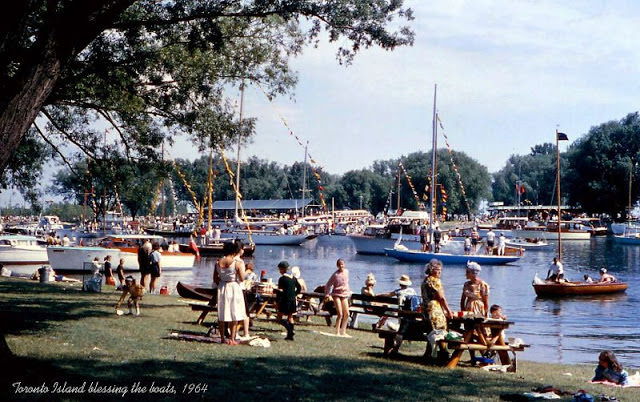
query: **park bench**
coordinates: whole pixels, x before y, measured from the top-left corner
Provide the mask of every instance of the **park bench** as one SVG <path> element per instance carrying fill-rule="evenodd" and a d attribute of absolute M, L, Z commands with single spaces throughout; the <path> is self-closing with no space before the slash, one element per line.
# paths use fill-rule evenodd
<path fill-rule="evenodd" d="M 357 325 L 359 315 L 370 315 L 380 317 L 398 317 L 398 312 L 403 309 L 399 304 L 398 298 L 394 296 L 371 296 L 355 293 L 351 295 L 349 312 L 350 316 L 349 328 L 355 328 Z"/>

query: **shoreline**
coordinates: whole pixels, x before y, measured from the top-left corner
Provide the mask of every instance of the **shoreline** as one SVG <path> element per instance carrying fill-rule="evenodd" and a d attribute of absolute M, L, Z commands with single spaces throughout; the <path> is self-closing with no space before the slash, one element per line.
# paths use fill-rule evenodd
<path fill-rule="evenodd" d="M 47 386 L 47 395 L 72 400 L 123 398 L 174 400 L 198 398 L 228 400 L 259 396 L 263 399 L 326 400 L 417 400 L 498 400 L 502 393 L 522 393 L 547 385 L 574 392 L 583 389 L 595 396 L 601 394 L 614 395 L 621 400 L 638 400 L 640 390 L 636 388 L 618 388 L 589 383 L 597 360 L 594 355 L 594 364 L 558 365 L 519 360 L 517 373 L 494 373 L 471 367 L 449 369 L 420 363 L 424 343 L 404 344 L 399 356 L 387 359 L 382 356 L 382 340 L 368 330 L 347 330 L 353 338 L 343 339 L 320 335 L 334 330 L 319 322 L 296 325 L 296 341 L 284 342 L 281 327 L 271 320 L 254 320 L 252 333 L 270 340 L 271 347 L 233 346 L 168 339 L 168 333 L 175 332 L 205 335 L 207 328 L 193 324 L 199 313 L 191 311 L 186 300 L 162 295 L 144 295 L 139 316 L 117 316 L 113 309 L 121 292 L 84 293 L 76 283 L 42 283 L 15 278 L 0 278 L 0 289 L 4 296 L 2 324 L 9 346 L 15 355 L 11 363 L 12 371 L 3 380 L 2 392 L 6 400 L 43 398 L 43 393 L 17 393 L 13 383 L 25 387 Z M 65 380 L 68 387 L 80 387 L 85 383 L 84 391 L 52 393 L 54 382 L 63 390 Z M 625 367 L 631 376 L 636 370 Z M 206 323 L 211 324 L 215 317 L 209 317 Z"/>

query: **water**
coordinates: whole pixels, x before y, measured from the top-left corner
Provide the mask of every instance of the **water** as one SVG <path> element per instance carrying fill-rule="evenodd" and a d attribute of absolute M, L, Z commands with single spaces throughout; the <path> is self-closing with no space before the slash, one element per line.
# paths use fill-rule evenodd
<path fill-rule="evenodd" d="M 556 250 L 527 252 L 519 262 L 504 266 L 483 266 L 480 277 L 491 285 L 490 304 L 500 304 L 509 319 L 516 323 L 506 331 L 506 337 L 518 337 L 533 346 L 518 356 L 526 360 L 570 364 L 581 363 L 596 364 L 598 352 L 605 349 L 612 349 L 624 366 L 638 367 L 640 359 L 640 321 L 636 317 L 640 296 L 640 270 L 639 265 L 640 247 L 615 244 L 611 238 L 598 237 L 588 241 L 563 241 L 563 259 L 566 277 L 577 281 L 586 274 L 599 278 L 598 270 L 604 264 L 614 276 L 629 283 L 629 288 L 625 293 L 614 295 L 572 297 L 559 299 L 537 298 L 531 285 L 534 274 L 544 277 Z M 322 236 L 299 247 L 283 246 L 258 246 L 252 259 L 256 273 L 266 269 L 267 276 L 277 281 L 279 273 L 276 267 L 279 261 L 288 260 L 291 265 L 298 265 L 310 290 L 324 284 L 334 270 L 337 258 L 343 258 L 350 273 L 350 284 L 353 292 L 359 292 L 368 273 L 372 271 L 377 281 L 375 289 L 378 294 L 397 288 L 397 280 L 403 273 L 410 276 L 417 292 L 424 277 L 424 267 L 420 264 L 402 263 L 385 256 L 358 256 L 350 240 L 343 236 Z M 159 285 L 165 285 L 173 292 L 178 281 L 204 286 L 211 286 L 214 258 L 203 258 L 192 270 L 164 272 Z M 447 266 L 443 268 L 442 279 L 449 306 L 454 310 L 459 309 L 461 291 L 465 278 L 465 266 Z"/>

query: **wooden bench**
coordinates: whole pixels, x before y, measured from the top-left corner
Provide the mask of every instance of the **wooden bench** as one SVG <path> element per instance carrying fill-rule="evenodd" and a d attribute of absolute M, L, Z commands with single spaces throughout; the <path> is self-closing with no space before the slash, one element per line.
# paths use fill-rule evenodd
<path fill-rule="evenodd" d="M 359 315 L 371 315 L 379 317 L 398 317 L 398 313 L 401 309 L 401 307 L 398 303 L 398 298 L 394 296 L 371 296 L 355 293 L 351 295 L 349 311 L 350 317 L 349 327 L 354 329 L 357 325 Z"/>

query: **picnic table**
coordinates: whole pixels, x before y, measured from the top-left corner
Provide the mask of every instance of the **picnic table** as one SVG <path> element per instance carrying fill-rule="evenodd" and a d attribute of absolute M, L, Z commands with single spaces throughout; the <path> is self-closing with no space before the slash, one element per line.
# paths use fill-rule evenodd
<path fill-rule="evenodd" d="M 504 338 L 504 331 L 515 323 L 512 321 L 493 319 L 475 316 L 471 314 L 465 314 L 461 316 L 456 315 L 448 321 L 449 330 L 460 332 L 462 335 L 461 339 L 445 339 L 437 342 L 448 350 L 454 350 L 444 365 L 452 369 L 457 366 L 464 351 L 478 351 L 479 353 L 496 352 L 502 365 L 512 365 L 512 360 L 509 355 L 510 351 L 514 357 L 516 352 L 525 350 L 529 345 L 520 344 L 516 345 L 509 345 Z M 398 331 L 386 330 L 375 330 L 385 341 L 384 350 L 385 355 L 397 353 L 403 341 L 428 341 L 427 336 L 431 329 L 428 321 L 423 319 L 422 313 L 410 311 L 399 311 L 400 325 Z"/>

